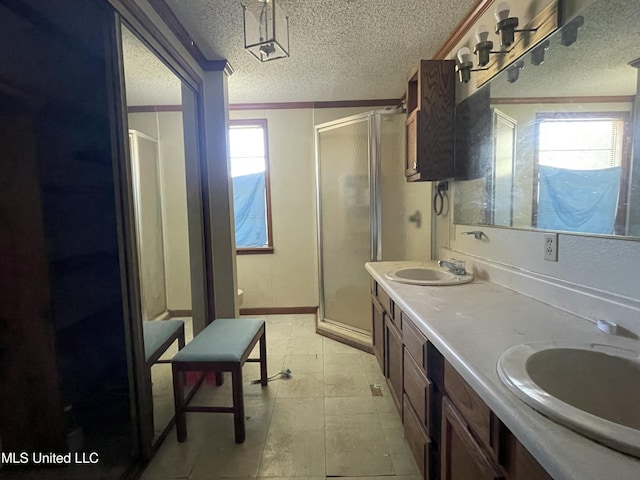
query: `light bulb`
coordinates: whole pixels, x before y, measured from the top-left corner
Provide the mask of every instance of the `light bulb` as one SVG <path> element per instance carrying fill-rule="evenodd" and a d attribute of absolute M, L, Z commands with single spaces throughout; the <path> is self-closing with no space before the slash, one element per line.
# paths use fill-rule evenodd
<path fill-rule="evenodd" d="M 510 11 L 510 7 L 508 3 L 506 2 L 502 2 L 497 5 L 497 6 L 494 11 L 494 16 L 496 20 L 496 22 L 499 22 L 508 18 L 509 18 Z"/>
<path fill-rule="evenodd" d="M 458 59 L 460 64 L 463 64 L 467 62 L 471 62 L 472 61 L 471 56 L 471 52 L 469 48 L 465 46 L 465 47 L 460 48 L 457 53 L 457 57 Z"/>
<path fill-rule="evenodd" d="M 489 37 L 490 32 L 488 27 L 485 25 L 479 25 L 477 29 L 475 34 L 477 42 L 479 43 L 487 41 Z"/>

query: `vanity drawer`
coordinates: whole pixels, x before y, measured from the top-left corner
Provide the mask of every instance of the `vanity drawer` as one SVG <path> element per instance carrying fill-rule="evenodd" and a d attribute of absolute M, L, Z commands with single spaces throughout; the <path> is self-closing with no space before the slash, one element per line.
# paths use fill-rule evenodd
<path fill-rule="evenodd" d="M 427 372 L 427 358 L 426 351 L 427 339 L 417 328 L 412 321 L 406 318 L 403 314 L 403 328 L 402 332 L 403 336 L 403 342 L 405 345 L 405 349 L 413 358 L 417 364 L 423 371 L 426 376 Z"/>
<path fill-rule="evenodd" d="M 410 355 L 405 355 L 404 360 L 404 390 L 419 419 L 421 424 L 426 430 L 428 435 L 431 431 L 430 425 L 431 413 L 431 383 L 426 377 L 422 370 Z"/>
<path fill-rule="evenodd" d="M 389 296 L 379 284 L 377 290 L 377 297 L 379 302 L 382 306 L 393 323 L 401 331 L 401 321 L 400 310 L 395 308 L 395 304 Z M 398 311 L 396 316 L 396 310 Z"/>
<path fill-rule="evenodd" d="M 423 479 L 429 479 L 429 466 L 430 440 L 420 425 L 420 421 L 414 411 L 406 395 L 403 400 L 404 422 L 404 434 L 413 456 L 419 469 Z"/>
<path fill-rule="evenodd" d="M 494 417 L 490 409 L 477 394 L 448 362 L 445 362 L 444 369 L 444 382 L 445 390 L 452 402 L 458 410 L 471 430 L 486 449 L 491 455 L 494 460 L 498 459 L 499 433 L 499 423 L 498 419 Z"/>

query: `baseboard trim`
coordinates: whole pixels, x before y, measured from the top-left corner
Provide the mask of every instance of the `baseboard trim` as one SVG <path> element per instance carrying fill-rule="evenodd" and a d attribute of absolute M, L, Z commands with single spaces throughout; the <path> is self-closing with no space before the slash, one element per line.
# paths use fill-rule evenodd
<path fill-rule="evenodd" d="M 190 309 L 185 309 L 183 310 L 169 310 L 168 313 L 170 318 L 177 317 L 193 316 L 192 315 L 192 310 Z"/>
<path fill-rule="evenodd" d="M 322 321 L 318 318 L 316 326 L 316 333 L 336 341 L 347 345 L 370 354 L 374 354 L 371 336 L 363 333 L 356 332 L 347 328 L 326 322 Z"/>
<path fill-rule="evenodd" d="M 265 307 L 243 308 L 240 309 L 240 315 L 263 315 L 286 314 L 316 314 L 319 306 L 303 306 L 301 307 Z"/>

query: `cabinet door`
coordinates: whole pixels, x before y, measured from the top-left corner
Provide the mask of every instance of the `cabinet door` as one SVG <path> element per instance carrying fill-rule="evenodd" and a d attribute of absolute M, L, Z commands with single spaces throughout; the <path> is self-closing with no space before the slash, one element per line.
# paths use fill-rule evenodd
<path fill-rule="evenodd" d="M 442 480 L 500 480 L 505 478 L 501 470 L 488 457 L 470 433 L 465 422 L 447 397 L 443 397 L 442 416 L 442 449 L 441 476 Z"/>
<path fill-rule="evenodd" d="M 372 303 L 372 330 L 373 334 L 372 337 L 374 353 L 378 361 L 383 372 L 385 372 L 384 355 L 384 320 L 385 314 L 380 304 L 373 295 L 371 299 Z"/>
<path fill-rule="evenodd" d="M 405 176 L 411 181 L 418 172 L 418 133 L 419 129 L 418 120 L 419 119 L 418 110 L 414 110 L 407 118 L 406 123 L 406 155 Z"/>
<path fill-rule="evenodd" d="M 405 437 L 421 474 L 424 479 L 428 480 L 430 476 L 429 454 L 431 445 L 427 435 L 423 428 L 420 420 L 416 415 L 407 396 L 405 394 L 403 407 L 404 415 L 404 431 Z"/>
<path fill-rule="evenodd" d="M 398 410 L 402 415 L 403 370 L 403 350 L 401 334 L 387 316 L 385 316 L 386 332 L 386 369 L 387 382 L 392 396 Z"/>

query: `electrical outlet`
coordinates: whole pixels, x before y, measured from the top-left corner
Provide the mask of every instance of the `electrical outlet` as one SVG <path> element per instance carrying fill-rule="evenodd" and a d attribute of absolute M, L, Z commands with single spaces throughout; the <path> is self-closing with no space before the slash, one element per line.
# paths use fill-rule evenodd
<path fill-rule="evenodd" d="M 544 260 L 556 262 L 558 261 L 558 237 L 557 233 L 549 233 L 544 235 Z"/>

